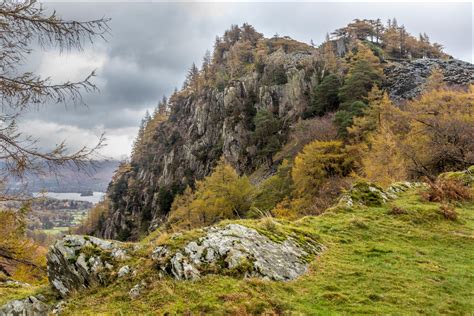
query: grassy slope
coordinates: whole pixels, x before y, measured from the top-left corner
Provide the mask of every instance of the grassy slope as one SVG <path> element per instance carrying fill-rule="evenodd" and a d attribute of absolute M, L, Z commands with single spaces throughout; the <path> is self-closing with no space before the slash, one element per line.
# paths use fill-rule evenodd
<path fill-rule="evenodd" d="M 296 280 L 289 282 L 276 282 L 251 279 L 243 280 L 220 276 L 208 276 L 196 282 L 178 281 L 167 278 L 160 280 L 146 261 L 142 263 L 142 277 L 147 277 L 149 285 L 139 299 L 131 300 L 128 296 L 128 290 L 138 281 L 131 278 L 118 282 L 104 289 L 94 289 L 81 294 L 70 301 L 67 312 L 73 315 L 141 314 L 199 312 L 214 314 L 236 314 L 291 311 L 305 315 L 350 313 L 403 314 L 470 314 L 474 312 L 473 296 L 474 284 L 473 274 L 474 262 L 474 203 L 464 204 L 457 209 L 460 215 L 456 222 L 446 220 L 437 213 L 438 204 L 421 202 L 414 190 L 391 203 L 409 211 L 403 215 L 389 215 L 390 205 L 377 208 L 360 208 L 349 211 L 337 211 L 317 217 L 308 217 L 292 224 L 300 229 L 311 230 L 328 249 L 311 264 L 310 272 Z M 254 226 L 255 222 L 248 222 L 248 226 Z"/>
<path fill-rule="evenodd" d="M 121 282 L 106 289 L 93 290 L 78 297 L 71 302 L 69 312 L 73 314 L 84 314 L 111 313 L 119 310 L 124 314 L 161 312 L 182 313 L 187 311 L 219 314 L 226 313 L 260 313 L 266 311 L 292 311 L 304 314 L 339 313 L 376 313 L 409 314 L 416 313 L 469 314 L 474 312 L 474 306 L 472 301 L 474 285 L 473 273 L 474 263 L 474 203 L 466 204 L 457 209 L 460 215 L 458 222 L 447 221 L 437 213 L 438 204 L 421 202 L 416 192 L 410 191 L 392 203 L 408 211 L 406 215 L 388 215 L 390 206 L 375 208 L 361 208 L 346 212 L 328 213 L 319 217 L 309 217 L 292 224 L 314 232 L 327 247 L 326 251 L 312 263 L 310 273 L 296 280 L 289 282 L 275 282 L 252 279 L 241 280 L 223 276 L 208 276 L 197 282 L 176 281 L 169 279 L 159 280 L 150 271 L 150 285 L 138 300 L 130 300 L 127 293 L 136 280 Z"/>

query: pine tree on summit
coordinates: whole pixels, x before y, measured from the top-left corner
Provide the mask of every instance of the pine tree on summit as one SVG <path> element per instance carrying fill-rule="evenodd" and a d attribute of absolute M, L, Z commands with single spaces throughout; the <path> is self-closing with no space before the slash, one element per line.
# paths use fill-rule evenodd
<path fill-rule="evenodd" d="M 189 87 L 196 88 L 197 81 L 199 74 L 199 70 L 195 64 L 196 63 L 193 63 L 186 76 L 186 78 L 183 84 L 183 89 L 185 89 Z"/>

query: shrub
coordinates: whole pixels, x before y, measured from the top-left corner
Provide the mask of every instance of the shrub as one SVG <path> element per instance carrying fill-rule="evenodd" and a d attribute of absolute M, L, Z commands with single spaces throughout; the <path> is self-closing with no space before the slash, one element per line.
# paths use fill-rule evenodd
<path fill-rule="evenodd" d="M 458 216 L 458 214 L 455 209 L 452 205 L 447 203 L 448 204 L 442 204 L 439 209 L 440 213 L 444 216 L 445 219 L 454 221 L 457 220 Z"/>
<path fill-rule="evenodd" d="M 395 206 L 393 206 L 388 213 L 390 215 L 401 215 L 409 213 L 405 210 L 399 207 Z"/>
<path fill-rule="evenodd" d="M 434 181 L 429 180 L 431 179 L 425 178 L 425 180 L 429 187 L 427 191 L 422 194 L 422 196 L 425 200 L 435 202 L 467 201 L 472 200 L 472 196 L 470 188 L 466 186 L 461 182 L 456 180 L 445 179 L 441 177 Z"/>
<path fill-rule="evenodd" d="M 271 210 L 280 202 L 285 198 L 290 196 L 292 188 L 292 181 L 290 173 L 291 167 L 287 160 L 284 160 L 278 168 L 277 173 L 263 181 L 257 188 L 257 193 L 256 191 L 253 207 L 263 212 L 266 212 Z"/>

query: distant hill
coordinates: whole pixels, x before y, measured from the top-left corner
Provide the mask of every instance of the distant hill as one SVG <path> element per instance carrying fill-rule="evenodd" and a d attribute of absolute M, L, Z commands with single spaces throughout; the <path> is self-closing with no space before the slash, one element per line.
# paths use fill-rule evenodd
<path fill-rule="evenodd" d="M 47 174 L 39 176 L 35 175 L 31 175 L 22 181 L 18 180 L 7 185 L 11 190 L 15 190 L 25 186 L 28 192 L 37 192 L 41 191 L 56 192 L 71 192 L 86 193 L 91 191 L 104 192 L 106 191 L 108 184 L 111 180 L 113 175 L 119 164 L 118 160 L 111 160 L 107 161 L 96 161 L 92 162 L 83 170 L 78 170 L 73 168 L 67 167 L 60 168 L 56 174 Z"/>

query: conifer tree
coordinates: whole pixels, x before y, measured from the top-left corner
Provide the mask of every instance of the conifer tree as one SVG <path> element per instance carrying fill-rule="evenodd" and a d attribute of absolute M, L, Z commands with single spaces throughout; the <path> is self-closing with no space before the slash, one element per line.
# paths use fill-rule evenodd
<path fill-rule="evenodd" d="M 338 94 L 341 84 L 340 80 L 337 76 L 333 74 L 329 74 L 328 76 L 325 76 L 321 83 L 316 86 L 312 94 L 311 103 L 311 107 L 309 111 L 310 116 L 315 115 L 321 116 L 328 112 L 336 111 L 339 106 L 339 99 Z"/>
<path fill-rule="evenodd" d="M 255 129 L 252 135 L 253 141 L 257 149 L 257 159 L 264 163 L 271 165 L 273 161 L 273 155 L 280 149 L 282 142 L 281 136 L 279 133 L 282 126 L 281 122 L 277 116 L 267 110 L 260 110 L 255 114 L 254 121 Z"/>

